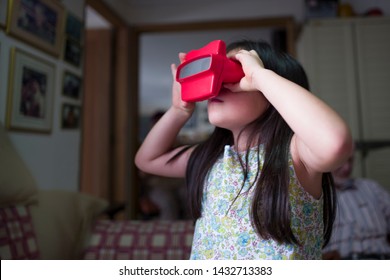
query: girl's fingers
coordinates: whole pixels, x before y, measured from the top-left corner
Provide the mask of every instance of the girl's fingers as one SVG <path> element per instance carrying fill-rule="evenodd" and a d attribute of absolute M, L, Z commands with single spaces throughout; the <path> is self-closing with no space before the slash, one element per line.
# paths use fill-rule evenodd
<path fill-rule="evenodd" d="M 175 78 L 176 74 L 177 68 L 176 64 L 171 64 L 171 72 L 174 78 Z"/>
<path fill-rule="evenodd" d="M 184 53 L 180 52 L 178 56 L 179 56 L 179 59 L 181 63 L 184 62 L 186 54 L 187 53 Z"/>
<path fill-rule="evenodd" d="M 223 84 L 223 87 L 233 92 L 235 92 L 239 91 L 240 87 L 239 88 L 239 83 L 225 83 L 227 84 Z"/>

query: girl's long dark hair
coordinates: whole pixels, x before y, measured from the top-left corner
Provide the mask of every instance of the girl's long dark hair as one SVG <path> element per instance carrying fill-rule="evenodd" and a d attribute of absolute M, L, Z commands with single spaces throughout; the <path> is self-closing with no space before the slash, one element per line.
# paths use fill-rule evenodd
<path fill-rule="evenodd" d="M 289 200 L 289 153 L 290 143 L 293 133 L 291 129 L 272 105 L 267 110 L 261 117 L 250 124 L 252 131 L 248 140 L 246 155 L 249 154 L 249 143 L 255 142 L 264 144 L 265 154 L 263 165 L 259 178 L 254 182 L 254 193 L 250 212 L 252 222 L 256 230 L 261 237 L 267 239 L 271 238 L 279 242 L 299 244 L 291 229 L 291 218 Z M 190 203 L 190 211 L 194 220 L 198 219 L 201 215 L 202 201 L 206 177 L 212 167 L 223 152 L 225 145 L 234 145 L 233 135 L 230 131 L 222 128 L 216 127 L 213 133 L 207 140 L 196 147 L 189 160 L 186 177 Z M 297 61 L 287 54 L 278 52 L 272 49 L 268 43 L 243 40 L 232 44 L 227 47 L 227 52 L 237 49 L 254 50 L 260 55 L 265 67 L 309 90 L 308 79 L 302 67 Z M 323 214 L 324 230 L 324 246 L 329 242 L 335 215 L 335 191 L 332 177 L 330 173 L 323 173 L 322 184 L 324 204 Z M 246 162 L 241 164 L 243 168 L 244 176 L 246 179 L 248 159 L 247 155 Z"/>

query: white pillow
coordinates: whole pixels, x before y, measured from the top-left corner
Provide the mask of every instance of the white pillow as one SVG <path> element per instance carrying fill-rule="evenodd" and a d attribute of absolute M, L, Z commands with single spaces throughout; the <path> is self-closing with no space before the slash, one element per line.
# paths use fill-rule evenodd
<path fill-rule="evenodd" d="M 107 208 L 108 202 L 104 200 L 90 195 L 62 190 L 40 190 L 38 196 L 38 203 L 30 207 L 33 224 L 35 231 L 41 259 L 48 260 L 81 259 L 84 247 L 90 235 L 90 231 L 96 218 Z"/>
<path fill-rule="evenodd" d="M 2 123 L 0 121 L 0 194 L 0 207 L 11 205 L 20 204 L 26 205 L 36 201 L 36 197 L 38 190 L 35 180 L 27 167 L 13 146 Z"/>

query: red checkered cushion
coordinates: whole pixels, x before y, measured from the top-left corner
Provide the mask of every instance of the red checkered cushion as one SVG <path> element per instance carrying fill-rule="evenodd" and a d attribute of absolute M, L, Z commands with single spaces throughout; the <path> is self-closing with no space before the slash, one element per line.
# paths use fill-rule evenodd
<path fill-rule="evenodd" d="M 12 206 L 8 207 L 0 208 L 0 259 L 13 259 L 17 260 L 24 259 L 39 259 L 39 252 L 35 232 L 32 223 L 30 212 L 28 206 Z"/>
<path fill-rule="evenodd" d="M 115 221 L 99 220 L 95 226 L 84 256 L 85 259 L 117 259 L 128 260 L 151 259 L 157 260 L 172 259 L 189 259 L 194 229 L 192 221 Z"/>

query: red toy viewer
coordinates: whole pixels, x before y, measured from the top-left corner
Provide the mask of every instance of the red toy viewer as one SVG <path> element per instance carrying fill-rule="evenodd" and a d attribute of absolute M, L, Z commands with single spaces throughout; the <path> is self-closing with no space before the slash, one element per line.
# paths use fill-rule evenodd
<path fill-rule="evenodd" d="M 237 83 L 244 75 L 241 65 L 237 61 L 227 58 L 226 53 L 226 45 L 224 41 L 220 40 L 216 40 L 199 49 L 188 52 L 183 63 L 179 65 L 177 70 L 176 79 L 181 85 L 182 101 L 192 102 L 201 101 L 217 96 L 223 83 Z"/>

